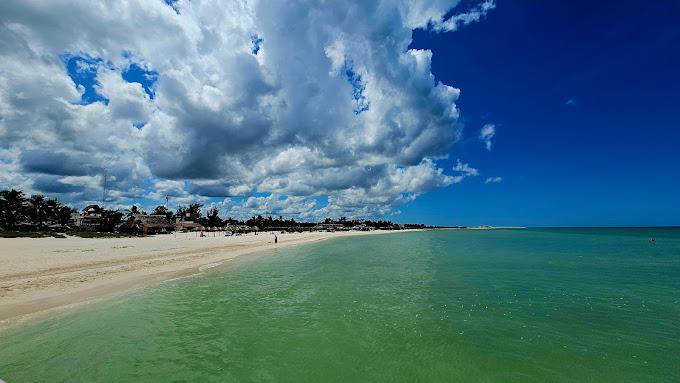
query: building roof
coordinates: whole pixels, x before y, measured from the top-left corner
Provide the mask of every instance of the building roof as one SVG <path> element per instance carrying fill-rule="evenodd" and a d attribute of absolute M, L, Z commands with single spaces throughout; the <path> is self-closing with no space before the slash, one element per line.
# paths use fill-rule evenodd
<path fill-rule="evenodd" d="M 190 221 L 178 221 L 180 222 L 176 222 L 174 226 L 179 230 L 184 229 L 197 231 L 205 229 L 204 228 L 201 224 Z"/>
<path fill-rule="evenodd" d="M 97 213 L 101 213 L 103 209 L 98 205 L 94 204 L 92 204 L 87 206 L 81 211 L 84 213 L 92 213 L 90 212 Z"/>
<path fill-rule="evenodd" d="M 165 229 L 170 229 L 174 228 L 174 224 L 168 220 L 165 215 L 140 215 L 134 215 L 130 218 L 119 227 L 122 229 L 131 229 L 138 225 L 148 228 Z"/>

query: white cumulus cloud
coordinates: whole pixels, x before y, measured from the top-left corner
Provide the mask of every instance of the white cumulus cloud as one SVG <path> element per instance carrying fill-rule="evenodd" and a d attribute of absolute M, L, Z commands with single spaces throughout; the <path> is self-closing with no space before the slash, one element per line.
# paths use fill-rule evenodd
<path fill-rule="evenodd" d="M 105 1 L 101 0 L 10 0 L 0 2 L 0 187 L 20 187 L 74 201 L 91 201 L 101 199 L 103 179 L 106 175 L 110 198 L 118 203 L 144 198 L 162 201 L 169 194 L 181 201 L 204 201 L 210 197 L 228 197 L 227 211 L 238 211 L 231 196 L 242 196 L 250 208 L 262 202 L 256 195 L 269 194 L 273 205 L 305 215 L 339 214 L 372 216 L 396 211 L 399 205 L 425 192 L 457 182 L 457 175 L 447 175 L 435 161 L 446 156 L 460 135 L 457 87 L 437 81 L 431 71 L 432 51 L 408 49 L 413 29 L 422 28 L 449 31 L 479 19 L 495 5 L 488 0 L 467 11 L 457 11 L 458 0 L 419 3 L 407 1 L 296 1 L 179 0 L 171 6 L 156 0 Z M 64 56 L 89 58 L 75 63 L 77 75 L 92 73 L 92 92 L 99 98 L 84 102 L 88 89 L 69 75 Z M 124 80 L 124 73 L 134 65 L 157 74 L 150 92 L 141 83 Z M 322 207 L 315 202 L 321 195 L 328 200 Z M 493 130 L 484 139 L 490 149 Z"/>

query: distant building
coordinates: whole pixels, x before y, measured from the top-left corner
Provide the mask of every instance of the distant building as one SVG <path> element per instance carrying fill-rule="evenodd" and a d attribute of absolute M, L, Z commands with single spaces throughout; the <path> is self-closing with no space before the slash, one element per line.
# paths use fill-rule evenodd
<path fill-rule="evenodd" d="M 190 214 L 187 213 L 184 217 L 177 217 L 175 223 L 175 230 L 180 232 L 193 231 L 201 231 L 206 230 L 201 224 L 194 222 Z"/>
<path fill-rule="evenodd" d="M 326 231 L 330 232 L 341 231 L 345 231 L 350 230 L 343 225 L 344 224 L 326 223 L 315 225 L 313 229 L 317 231 Z"/>
<path fill-rule="evenodd" d="M 118 227 L 120 231 L 147 235 L 152 234 L 168 233 L 174 231 L 175 225 L 164 215 L 148 215 L 136 214 L 128 218 L 123 224 Z"/>
<path fill-rule="evenodd" d="M 226 228 L 225 226 L 226 231 L 229 231 L 233 233 L 241 233 L 258 232 L 259 230 L 260 229 L 256 226 L 240 225 L 231 224 L 227 224 Z"/>
<path fill-rule="evenodd" d="M 351 229 L 353 231 L 369 231 L 374 229 L 364 223 L 353 226 Z"/>
<path fill-rule="evenodd" d="M 80 230 L 85 231 L 100 231 L 102 228 L 102 214 L 103 210 L 100 206 L 96 205 L 89 205 L 84 208 L 80 214 L 74 213 L 71 217 L 71 221 L 74 227 Z"/>

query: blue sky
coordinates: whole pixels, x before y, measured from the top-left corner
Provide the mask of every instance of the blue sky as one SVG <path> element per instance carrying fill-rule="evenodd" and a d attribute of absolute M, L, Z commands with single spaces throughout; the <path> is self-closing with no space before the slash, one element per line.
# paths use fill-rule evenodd
<path fill-rule="evenodd" d="M 545 226 L 636 225 L 680 225 L 680 73 L 680 31 L 677 21 L 680 16 L 680 2 L 499 1 L 496 8 L 482 21 L 452 33 L 415 32 L 412 47 L 433 50 L 432 70 L 437 79 L 462 89 L 458 103 L 465 126 L 462 140 L 452 148 L 450 167 L 458 157 L 481 171 L 480 176 L 424 195 L 403 208 L 399 220 L 433 222 L 443 224 L 483 224 Z M 497 125 L 492 150 L 488 152 L 477 138 L 479 129 L 488 122 Z M 503 176 L 500 184 L 483 184 L 486 176 Z"/>
<path fill-rule="evenodd" d="M 239 219 L 264 213 L 308 220 L 343 216 L 448 225 L 595 226 L 680 225 L 679 129 L 680 69 L 680 3 L 631 1 L 506 1 L 502 0 L 352 1 L 253 2 L 235 8 L 233 0 L 37 1 L 0 3 L 0 187 L 42 193 L 78 207 L 106 199 L 107 208 L 124 209 L 135 203 L 149 210 L 169 198 L 170 207 L 198 202 Z"/>

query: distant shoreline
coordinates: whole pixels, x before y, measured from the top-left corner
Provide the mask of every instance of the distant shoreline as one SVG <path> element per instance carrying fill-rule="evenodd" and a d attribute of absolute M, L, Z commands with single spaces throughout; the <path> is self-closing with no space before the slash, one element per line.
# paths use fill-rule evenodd
<path fill-rule="evenodd" d="M 431 227 L 435 229 L 480 230 L 489 229 L 680 229 L 680 225 L 670 225 L 666 226 L 439 226 Z"/>
<path fill-rule="evenodd" d="M 520 226 L 437 226 L 432 228 L 436 229 L 459 230 L 484 230 L 505 229 L 525 229 L 528 227 Z"/>

